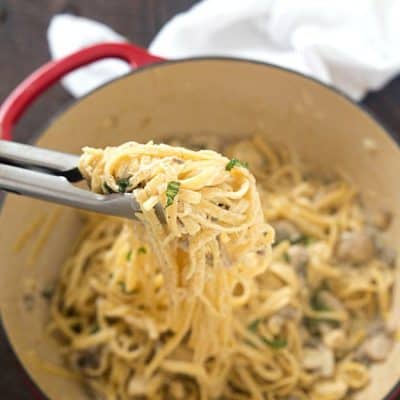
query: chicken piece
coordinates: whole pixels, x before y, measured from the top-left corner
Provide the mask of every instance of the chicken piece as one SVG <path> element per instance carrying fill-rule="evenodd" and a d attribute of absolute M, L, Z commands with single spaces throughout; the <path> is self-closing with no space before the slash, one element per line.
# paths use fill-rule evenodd
<path fill-rule="evenodd" d="M 339 379 L 334 379 L 336 380 L 331 380 L 319 381 L 315 383 L 312 389 L 311 396 L 312 399 L 337 400 L 344 399 L 346 395 L 348 390 L 348 386 L 343 380 Z"/>
<path fill-rule="evenodd" d="M 334 350 L 338 349 L 342 349 L 345 348 L 346 344 L 346 336 L 344 330 L 340 329 L 330 329 L 326 331 L 326 332 L 323 336 L 323 341 L 326 346 Z"/>
<path fill-rule="evenodd" d="M 327 347 L 323 345 L 319 345 L 318 347 L 305 347 L 303 353 L 302 364 L 305 370 L 312 371 L 318 374 L 323 377 L 330 377 L 333 375 L 335 362 L 334 357 L 333 351 Z"/>
<path fill-rule="evenodd" d="M 279 220 L 271 223 L 271 224 L 275 230 L 275 239 L 276 243 L 278 243 L 284 240 L 288 240 L 292 242 L 296 241 L 296 240 L 300 239 L 301 235 L 301 233 L 298 229 L 294 224 L 287 220 Z"/>
<path fill-rule="evenodd" d="M 362 355 L 366 356 L 369 360 L 374 361 L 381 361 L 385 360 L 389 353 L 392 347 L 393 343 L 393 339 L 389 337 L 386 333 L 382 331 L 377 333 L 366 340 L 361 347 L 361 351 Z"/>
<path fill-rule="evenodd" d="M 376 247 L 373 239 L 370 234 L 364 231 L 356 231 L 352 232 L 344 231 L 341 235 L 338 243 L 336 249 L 336 255 L 339 260 L 356 264 L 360 264 L 365 263 L 369 261 L 375 256 L 376 252 Z"/>

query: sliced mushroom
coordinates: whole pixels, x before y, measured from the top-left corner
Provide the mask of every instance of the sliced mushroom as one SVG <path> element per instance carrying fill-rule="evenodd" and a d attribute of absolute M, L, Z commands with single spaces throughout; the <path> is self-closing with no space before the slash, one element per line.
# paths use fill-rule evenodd
<path fill-rule="evenodd" d="M 339 260 L 352 263 L 359 264 L 367 262 L 371 260 L 375 256 L 376 252 L 376 247 L 373 239 L 370 234 L 364 231 L 350 232 L 346 231 L 341 234 L 339 241 L 336 248 L 336 255 Z"/>
<path fill-rule="evenodd" d="M 323 336 L 323 341 L 325 345 L 332 349 L 336 350 L 337 349 L 343 349 L 346 345 L 346 337 L 345 333 L 343 329 L 329 329 Z"/>
<path fill-rule="evenodd" d="M 323 377 L 329 377 L 333 375 L 335 361 L 333 351 L 327 347 L 323 345 L 319 345 L 318 347 L 305 347 L 303 353 L 302 364 L 305 369 L 316 373 Z"/>
<path fill-rule="evenodd" d="M 379 332 L 366 340 L 363 344 L 361 348 L 362 353 L 371 361 L 381 361 L 385 360 L 391 349 L 393 344 L 393 339 L 388 336 L 385 332 Z"/>
<path fill-rule="evenodd" d="M 339 379 L 331 380 L 320 381 L 314 384 L 312 391 L 312 398 L 324 399 L 335 400 L 339 400 L 345 398 L 348 390 L 348 385 L 344 381 Z"/>
<path fill-rule="evenodd" d="M 301 270 L 305 268 L 309 261 L 309 256 L 307 250 L 304 246 L 298 245 L 292 245 L 288 250 L 289 261 L 291 265 L 295 268 L 299 270 Z"/>
<path fill-rule="evenodd" d="M 287 220 L 279 220 L 271 223 L 271 224 L 275 230 L 275 239 L 277 243 L 278 243 L 284 240 L 294 241 L 298 240 L 301 236 L 301 232 L 298 229 L 294 224 Z"/>

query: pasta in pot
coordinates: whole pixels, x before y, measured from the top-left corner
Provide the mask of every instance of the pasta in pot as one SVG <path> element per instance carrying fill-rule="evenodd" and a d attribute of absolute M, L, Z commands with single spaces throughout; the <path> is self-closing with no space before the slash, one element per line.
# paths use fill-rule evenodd
<path fill-rule="evenodd" d="M 353 187 L 340 180 L 325 181 L 306 175 L 289 151 L 272 149 L 258 137 L 233 144 L 223 150 L 231 159 L 209 150 L 196 151 L 164 145 L 130 143 L 104 149 L 85 148 L 80 167 L 92 190 L 100 193 L 133 192 L 141 207 L 140 222 L 89 215 L 78 247 L 65 264 L 52 303 L 51 329 L 64 337 L 67 360 L 101 398 L 117 400 L 134 399 L 240 399 L 330 400 L 350 398 L 352 392 L 368 384 L 368 364 L 385 358 L 391 347 L 392 335 L 384 321 L 390 310 L 394 258 L 380 241 L 380 227 L 368 220 Z"/>

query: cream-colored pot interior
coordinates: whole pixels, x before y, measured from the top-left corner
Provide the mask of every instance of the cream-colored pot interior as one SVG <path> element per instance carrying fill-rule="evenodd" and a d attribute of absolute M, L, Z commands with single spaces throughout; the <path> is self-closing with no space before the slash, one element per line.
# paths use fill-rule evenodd
<path fill-rule="evenodd" d="M 338 167 L 359 186 L 367 201 L 375 206 L 392 210 L 395 215 L 389 234 L 391 246 L 400 249 L 400 183 L 397 178 L 400 167 L 400 152 L 398 147 L 372 118 L 339 94 L 307 78 L 273 67 L 249 62 L 218 59 L 208 59 L 167 63 L 142 70 L 111 83 L 79 101 L 53 121 L 38 141 L 39 146 L 76 153 L 85 145 L 96 146 L 115 145 L 130 140 L 143 142 L 172 135 L 187 136 L 201 134 L 221 137 L 224 141 L 261 132 L 269 141 L 289 143 L 306 160 L 320 167 L 330 169 Z M 51 364 L 59 362 L 55 343 L 46 336 L 45 329 L 48 317 L 48 303 L 38 293 L 33 300 L 33 309 L 28 311 L 22 297 L 27 290 L 39 291 L 55 280 L 62 264 L 77 236 L 80 222 L 75 210 L 63 208 L 51 233 L 46 240 L 46 230 L 50 229 L 55 207 L 46 203 L 8 194 L 1 214 L 0 225 L 0 293 L 1 313 L 10 341 L 23 364 L 33 379 L 50 399 L 80 400 L 88 399 L 87 395 L 77 382 L 51 372 Z M 400 342 L 387 361 L 373 368 L 373 381 L 358 398 L 364 400 L 375 400 L 385 397 L 400 376 Z M 21 251 L 15 251 L 15 244 L 28 226 L 36 222 L 36 230 L 33 239 L 26 244 Z M 46 241 L 35 262 L 29 261 L 35 252 L 42 237 Z M 400 318 L 400 295 L 396 294 L 395 318 Z M 397 289 L 400 285 L 400 278 L 397 272 Z"/>

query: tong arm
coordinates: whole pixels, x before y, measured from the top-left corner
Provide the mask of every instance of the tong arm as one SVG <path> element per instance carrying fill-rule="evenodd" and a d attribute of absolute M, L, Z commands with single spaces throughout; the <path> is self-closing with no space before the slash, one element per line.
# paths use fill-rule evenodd
<path fill-rule="evenodd" d="M 140 212 L 140 207 L 132 194 L 115 194 L 103 195 L 94 193 L 74 186 L 63 176 L 57 176 L 17 167 L 0 163 L 0 189 L 4 189 L 11 192 L 78 208 L 121 217 L 135 219 L 135 212 Z"/>

